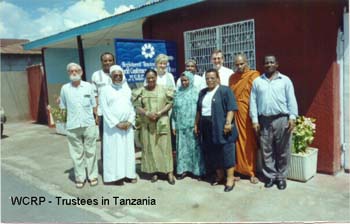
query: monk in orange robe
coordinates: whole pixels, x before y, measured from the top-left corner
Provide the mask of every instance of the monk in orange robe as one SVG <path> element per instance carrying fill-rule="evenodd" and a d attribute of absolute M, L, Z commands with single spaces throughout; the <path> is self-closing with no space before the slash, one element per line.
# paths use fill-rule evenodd
<path fill-rule="evenodd" d="M 231 89 L 234 93 L 236 98 L 238 107 L 238 111 L 236 111 L 234 116 L 239 133 L 238 139 L 236 143 L 236 162 L 235 171 L 241 174 L 246 175 L 250 177 L 250 182 L 254 184 L 258 183 L 259 181 L 255 174 L 256 174 L 256 161 L 258 146 L 256 137 L 252 126 L 252 122 L 249 116 L 249 104 L 250 94 L 252 86 L 254 79 L 260 76 L 259 72 L 254 70 L 250 70 L 248 64 L 246 56 L 243 54 L 238 54 L 235 58 L 234 62 L 236 67 L 235 73 L 230 76 L 229 81 L 229 85 Z"/>

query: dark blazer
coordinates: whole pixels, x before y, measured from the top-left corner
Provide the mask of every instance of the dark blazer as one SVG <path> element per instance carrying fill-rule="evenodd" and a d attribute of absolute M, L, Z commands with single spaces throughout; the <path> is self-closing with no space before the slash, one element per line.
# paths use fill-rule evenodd
<path fill-rule="evenodd" d="M 232 91 L 229 87 L 220 85 L 213 97 L 212 102 L 212 132 L 213 140 L 212 138 L 214 144 L 223 144 L 235 142 L 238 136 L 238 132 L 234 120 L 232 120 L 232 131 L 229 135 L 224 135 L 224 127 L 226 122 L 226 118 L 227 112 L 232 111 L 237 111 L 238 109 L 235 97 Z M 208 87 L 200 91 L 199 96 L 197 103 L 197 111 L 201 116 L 202 102 L 204 97 L 208 91 Z M 198 126 L 200 130 L 203 130 L 203 127 Z"/>

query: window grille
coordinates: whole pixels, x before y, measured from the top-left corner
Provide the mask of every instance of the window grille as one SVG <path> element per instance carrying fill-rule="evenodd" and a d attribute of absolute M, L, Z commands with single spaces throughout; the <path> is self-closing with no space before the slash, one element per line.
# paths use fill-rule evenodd
<path fill-rule="evenodd" d="M 185 52 L 185 59 L 195 59 L 197 62 L 198 69 L 201 73 L 210 68 L 212 68 L 211 57 L 211 53 L 216 49 L 222 49 L 225 58 L 224 65 L 225 66 L 234 70 L 234 57 L 239 53 L 244 53 L 247 57 L 250 68 L 255 69 L 256 67 L 255 44 L 255 28 L 254 19 L 247 20 L 218 26 L 210 27 L 189 31 L 184 32 Z"/>

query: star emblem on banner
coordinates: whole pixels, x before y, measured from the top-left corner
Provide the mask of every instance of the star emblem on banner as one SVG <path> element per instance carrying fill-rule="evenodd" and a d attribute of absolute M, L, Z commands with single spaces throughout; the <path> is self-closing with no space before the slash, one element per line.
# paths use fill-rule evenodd
<path fill-rule="evenodd" d="M 142 50 L 141 54 L 147 59 L 148 58 L 152 58 L 154 56 L 155 52 L 155 50 L 153 46 L 149 43 L 145 43 L 142 47 L 141 50 Z"/>

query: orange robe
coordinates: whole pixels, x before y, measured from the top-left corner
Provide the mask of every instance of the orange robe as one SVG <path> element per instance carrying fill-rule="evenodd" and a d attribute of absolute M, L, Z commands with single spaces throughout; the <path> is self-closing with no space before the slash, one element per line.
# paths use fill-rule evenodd
<path fill-rule="evenodd" d="M 229 83 L 230 88 L 234 92 L 236 99 L 238 107 L 238 111 L 235 112 L 235 119 L 237 127 L 239 132 L 239 136 L 236 145 L 236 162 L 235 171 L 236 171 L 244 175 L 255 176 L 256 168 L 256 158 L 258 146 L 256 137 L 254 131 L 252 127 L 252 122 L 249 115 L 249 104 L 250 94 L 252 86 L 254 79 L 260 76 L 260 72 L 253 70 L 249 70 L 241 74 L 237 73 L 237 72 L 230 76 Z"/>

